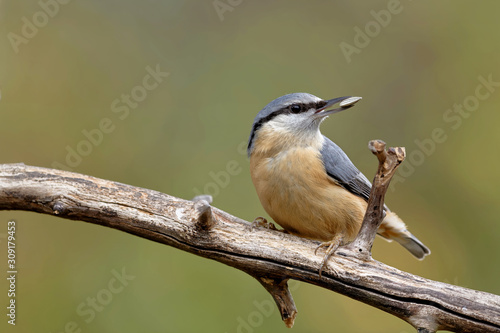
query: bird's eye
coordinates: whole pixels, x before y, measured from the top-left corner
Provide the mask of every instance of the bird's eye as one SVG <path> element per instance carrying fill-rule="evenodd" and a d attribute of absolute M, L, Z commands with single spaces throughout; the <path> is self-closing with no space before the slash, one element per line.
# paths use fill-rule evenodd
<path fill-rule="evenodd" d="M 296 104 L 295 105 L 291 105 L 290 107 L 290 111 L 293 113 L 299 113 L 301 110 L 301 106 Z"/>

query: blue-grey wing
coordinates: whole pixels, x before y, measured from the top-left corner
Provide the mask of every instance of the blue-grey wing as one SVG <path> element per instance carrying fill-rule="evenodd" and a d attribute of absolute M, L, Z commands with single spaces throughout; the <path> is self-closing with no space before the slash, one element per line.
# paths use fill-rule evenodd
<path fill-rule="evenodd" d="M 354 165 L 342 149 L 329 139 L 324 137 L 325 140 L 321 152 L 322 158 L 327 174 L 335 180 L 340 185 L 350 192 L 363 198 L 368 201 L 371 189 L 371 183 Z"/>

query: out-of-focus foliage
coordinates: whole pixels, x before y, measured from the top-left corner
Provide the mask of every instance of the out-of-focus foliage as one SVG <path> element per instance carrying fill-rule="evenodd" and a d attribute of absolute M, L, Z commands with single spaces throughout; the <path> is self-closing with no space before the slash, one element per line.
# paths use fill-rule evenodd
<path fill-rule="evenodd" d="M 499 162 L 500 78 L 499 2 L 349 1 L 78 1 L 61 4 L 54 0 L 28 1 L 1 0 L 0 5 L 0 125 L 1 163 L 22 162 L 43 167 L 68 167 L 77 172 L 153 189 L 187 199 L 205 191 L 215 196 L 214 205 L 249 221 L 264 214 L 249 177 L 245 145 L 255 114 L 271 100 L 286 93 L 304 91 L 326 98 L 353 94 L 365 98 L 355 108 L 332 117 L 323 123 L 321 131 L 339 144 L 370 179 L 378 164 L 366 147 L 369 140 L 377 138 L 407 148 L 408 156 L 386 201 L 406 221 L 412 231 L 433 250 L 431 256 L 419 263 L 397 244 L 377 240 L 373 251 L 376 259 L 421 276 L 499 294 L 500 184 Z M 76 327 L 84 332 L 288 332 L 263 288 L 248 276 L 229 267 L 117 231 L 93 225 L 30 213 L 0 211 L 0 267 L 5 275 L 7 220 L 17 220 L 18 312 L 16 328 L 7 324 L 3 305 L 1 326 L 9 332 L 64 332 Z M 410 325 L 381 311 L 317 287 L 296 283 L 294 294 L 299 312 L 293 332 L 412 332 Z M 5 296 L 8 288 L 3 278 L 0 293 Z M 130 280 L 115 280 L 125 272 Z"/>

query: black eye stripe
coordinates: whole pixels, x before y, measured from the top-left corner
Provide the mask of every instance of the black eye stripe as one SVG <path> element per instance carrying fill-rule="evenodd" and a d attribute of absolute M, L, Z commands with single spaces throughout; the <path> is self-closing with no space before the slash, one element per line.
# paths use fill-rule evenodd
<path fill-rule="evenodd" d="M 289 105 L 272 113 L 267 116 L 262 118 L 254 124 L 249 141 L 247 149 L 250 149 L 256 133 L 260 128 L 264 124 L 270 121 L 274 118 L 282 114 L 287 114 L 291 113 L 290 107 L 294 105 L 298 105 L 302 108 L 300 112 L 305 112 L 313 108 L 317 109 L 322 107 L 328 103 L 322 100 L 318 102 L 313 102 L 305 104 L 301 103 L 297 103 Z"/>
<path fill-rule="evenodd" d="M 276 115 L 283 113 L 280 111 L 283 111 L 288 110 L 289 112 L 297 114 L 297 113 L 306 112 L 312 108 L 313 108 L 317 109 L 322 107 L 327 104 L 326 103 L 325 101 L 321 101 L 317 103 L 309 103 L 305 104 L 301 103 L 292 104 L 285 108 L 276 112 L 277 113 Z"/>
<path fill-rule="evenodd" d="M 318 109 L 323 107 L 328 103 L 325 101 L 321 101 L 317 103 L 316 102 L 315 108 Z"/>

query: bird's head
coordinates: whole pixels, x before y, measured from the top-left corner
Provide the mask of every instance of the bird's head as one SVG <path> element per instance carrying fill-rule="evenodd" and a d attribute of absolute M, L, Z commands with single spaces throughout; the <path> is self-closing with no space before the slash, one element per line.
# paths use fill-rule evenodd
<path fill-rule="evenodd" d="M 361 97 L 340 97 L 328 100 L 324 100 L 311 94 L 305 93 L 294 93 L 282 96 L 272 101 L 259 112 L 254 120 L 249 140 L 247 151 L 250 157 L 253 150 L 256 138 L 261 130 L 271 131 L 276 134 L 291 137 L 295 140 L 299 141 L 313 136 L 317 136 L 319 132 L 319 126 L 326 117 L 332 114 L 348 109 L 361 99 Z"/>

